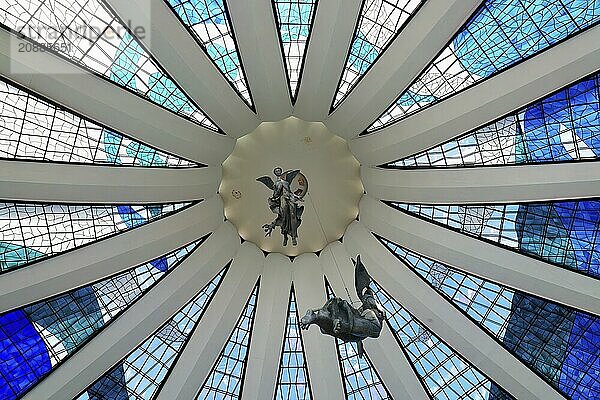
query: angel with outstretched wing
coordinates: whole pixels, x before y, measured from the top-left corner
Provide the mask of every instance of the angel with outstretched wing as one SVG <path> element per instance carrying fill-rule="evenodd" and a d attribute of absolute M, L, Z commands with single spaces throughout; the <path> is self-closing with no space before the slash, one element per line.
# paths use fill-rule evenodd
<path fill-rule="evenodd" d="M 257 177 L 257 181 L 262 183 L 274 192 L 268 200 L 269 207 L 277 216 L 275 220 L 269 224 L 262 225 L 266 236 L 270 236 L 274 229 L 279 225 L 283 238 L 283 246 L 286 246 L 288 242 L 288 237 L 292 237 L 292 245 L 297 246 L 298 228 L 301 223 L 301 217 L 305 207 L 298 204 L 304 200 L 291 191 L 291 184 L 301 170 L 288 171 L 284 173 L 281 167 L 276 167 L 273 172 L 276 178 L 275 182 L 270 176 Z"/>
<path fill-rule="evenodd" d="M 355 261 L 355 286 L 356 292 L 362 304 L 360 308 L 355 308 L 346 300 L 336 297 L 329 299 L 324 306 L 316 310 L 308 310 L 305 316 L 300 320 L 301 329 L 307 329 L 313 324 L 319 325 L 321 333 L 335 337 L 345 342 L 356 342 L 358 349 L 358 354 L 361 358 L 364 351 L 362 341 L 367 338 L 376 338 L 380 335 L 385 317 L 385 313 L 379 304 L 370 286 L 371 278 L 361 260 L 360 254 Z"/>

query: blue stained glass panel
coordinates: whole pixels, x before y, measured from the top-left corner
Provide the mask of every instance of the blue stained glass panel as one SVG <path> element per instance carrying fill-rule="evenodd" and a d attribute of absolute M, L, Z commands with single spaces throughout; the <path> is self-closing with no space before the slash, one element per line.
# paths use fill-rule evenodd
<path fill-rule="evenodd" d="M 317 0 L 274 0 L 275 15 L 281 40 L 291 93 L 293 98 L 295 98 L 297 91 L 305 55 L 317 5 Z"/>
<path fill-rule="evenodd" d="M 473 320 L 501 342 L 503 346 L 528 366 L 538 373 L 570 399 L 592 399 L 600 390 L 600 318 L 562 305 L 531 296 L 527 294 L 466 273 L 416 253 L 380 237 L 381 242 L 400 259 L 412 268 L 436 290 L 459 308 L 467 313 Z"/>
<path fill-rule="evenodd" d="M 182 22 L 191 32 L 225 77 L 233 86 L 243 99 L 251 106 L 252 102 L 238 52 L 226 5 L 223 0 L 165 0 Z"/>
<path fill-rule="evenodd" d="M 163 107 L 203 126 L 216 131 L 218 129 L 180 89 L 146 50 L 142 48 L 139 41 L 131 35 L 125 25 L 105 2 L 101 0 L 70 1 L 42 0 L 34 2 L 28 1 L 2 0 L 0 6 L 2 17 L 0 25 L 23 35 L 48 51 L 56 52 L 62 56 Z"/>
<path fill-rule="evenodd" d="M 28 319 L 26 314 L 21 310 L 16 310 L 0 316 L 0 347 L 2 356 L 0 366 L 0 395 L 2 399 L 14 399 L 26 390 L 34 383 L 50 372 L 52 366 L 45 342 Z"/>
<path fill-rule="evenodd" d="M 91 337 L 124 311 L 178 265 L 203 242 L 204 238 L 182 248 L 117 275 L 98 282 L 0 315 L 0 390 L 3 399 L 10 400 L 18 398 L 36 384 L 68 357 L 79 350 Z M 166 265 L 166 269 L 156 267 Z"/>
<path fill-rule="evenodd" d="M 390 203 L 393 207 L 453 229 L 465 234 L 500 245 L 591 276 L 600 277 L 600 200 L 575 200 L 538 203 L 485 205 L 430 205 Z"/>
<path fill-rule="evenodd" d="M 258 297 L 260 282 L 257 282 L 239 318 L 235 327 L 221 352 L 208 377 L 202 386 L 196 400 L 220 399 L 235 400 L 241 398 L 242 385 L 245 372 L 253 325 Z"/>
<path fill-rule="evenodd" d="M 374 282 L 370 285 L 387 314 L 387 321 L 398 343 L 403 347 L 408 358 L 412 364 L 423 385 L 432 398 L 436 400 L 449 399 L 457 400 L 468 399 L 490 399 L 493 395 L 495 400 L 511 400 L 515 399 L 494 383 L 471 364 L 443 342 L 432 332 L 417 320 L 379 285 Z"/>
<path fill-rule="evenodd" d="M 526 58 L 535 55 L 560 41 L 570 37 L 595 24 L 600 20 L 600 2 L 596 0 L 486 0 L 478 10 L 455 36 L 451 42 L 397 100 L 368 128 L 369 132 L 382 128 L 475 84 L 488 77 L 492 76 Z"/>
<path fill-rule="evenodd" d="M 385 49 L 404 28 L 409 19 L 426 0 L 364 0 L 356 31 L 351 45 L 346 63 L 333 104 L 334 108 L 345 98 L 368 69 Z"/>
<path fill-rule="evenodd" d="M 288 309 L 288 314 L 284 339 L 283 349 L 280 362 L 276 391 L 275 400 L 311 400 L 312 398 L 308 372 L 299 323 L 299 319 L 296 302 L 294 288 L 292 287 L 290 294 L 290 299 Z"/>
<path fill-rule="evenodd" d="M 400 168 L 423 167 L 439 167 L 477 165 L 505 165 L 509 164 L 557 162 L 576 160 L 594 160 L 600 156 L 600 74 L 595 74 L 582 80 L 483 127 L 420 153 L 389 164 L 387 166 Z"/>
<path fill-rule="evenodd" d="M 116 367 L 109 371 L 88 388 L 83 394 L 79 396 L 78 400 L 94 399 L 99 400 L 111 400 L 119 397 L 114 393 L 118 392 L 126 395 L 125 400 L 151 400 L 156 398 L 162 383 L 168 378 L 172 366 L 185 347 L 195 329 L 205 310 L 210 303 L 226 272 L 226 266 L 191 300 L 182 307 L 177 313 L 152 335 L 125 357 Z"/>
<path fill-rule="evenodd" d="M 171 214 L 182 209 L 192 203 L 180 203 L 160 205 L 119 206 L 51 204 L 0 203 L 0 273 L 12 269 L 91 243 L 95 241 L 145 224 Z"/>

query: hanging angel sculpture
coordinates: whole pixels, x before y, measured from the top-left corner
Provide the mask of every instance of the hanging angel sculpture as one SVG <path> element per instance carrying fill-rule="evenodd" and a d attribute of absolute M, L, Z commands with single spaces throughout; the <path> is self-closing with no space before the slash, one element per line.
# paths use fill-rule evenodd
<path fill-rule="evenodd" d="M 356 309 L 347 301 L 337 297 L 329 299 L 324 306 L 316 310 L 309 309 L 300 322 L 301 328 L 306 330 L 313 324 L 318 325 L 322 333 L 339 339 L 345 342 L 357 342 L 359 358 L 363 356 L 364 352 L 362 341 L 367 338 L 379 338 L 382 329 L 385 313 L 369 286 L 371 282 L 371 278 L 358 255 L 355 264 L 355 289 L 362 303 L 361 307 Z"/>
<path fill-rule="evenodd" d="M 300 205 L 308 188 L 308 184 L 305 177 L 300 172 L 300 170 L 294 170 L 283 172 L 282 168 L 278 167 L 273 170 L 275 177 L 275 182 L 271 177 L 267 176 L 260 177 L 256 179 L 273 191 L 272 196 L 268 199 L 268 203 L 270 210 L 278 216 L 270 223 L 262 226 L 266 236 L 271 236 L 273 230 L 279 225 L 283 239 L 283 246 L 287 246 L 288 242 L 288 237 L 291 237 L 293 246 L 297 246 L 298 233 L 298 229 L 301 223 L 301 217 L 305 207 Z M 292 184 L 296 179 L 299 183 L 299 187 L 294 191 L 292 191 Z"/>

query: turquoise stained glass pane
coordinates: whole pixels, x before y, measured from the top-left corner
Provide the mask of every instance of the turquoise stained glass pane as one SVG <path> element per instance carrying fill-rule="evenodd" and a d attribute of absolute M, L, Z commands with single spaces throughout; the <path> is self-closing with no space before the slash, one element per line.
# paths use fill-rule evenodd
<path fill-rule="evenodd" d="M 333 104 L 335 108 L 348 94 L 354 87 L 359 80 L 385 49 L 404 28 L 409 19 L 426 0 L 364 0 L 363 4 L 346 63 Z"/>
<path fill-rule="evenodd" d="M 559 162 L 577 160 L 596 160 L 600 155 L 600 74 L 595 74 L 557 92 L 505 116 L 494 122 L 420 153 L 389 164 L 388 166 L 397 168 L 462 166 L 473 165 L 501 165 L 527 163 Z"/>
<path fill-rule="evenodd" d="M 225 0 L 165 0 L 182 22 L 189 30 L 226 78 L 233 86 L 239 94 L 248 104 L 252 106 L 252 101 L 240 59 Z"/>
<path fill-rule="evenodd" d="M 317 5 L 317 0 L 274 0 L 275 16 L 277 23 L 284 56 L 291 94 L 294 99 L 296 96 L 305 55 Z"/>
<path fill-rule="evenodd" d="M 152 57 L 129 32 L 125 25 L 107 4 L 101 0 L 76 1 L 72 0 L 57 1 L 53 0 L 28 1 L 8 0 L 0 0 L 0 10 L 2 14 L 0 25 L 23 35 L 49 51 L 55 52 L 66 58 L 159 105 L 186 118 L 213 130 L 219 130 L 181 90 Z"/>
<path fill-rule="evenodd" d="M 474 205 L 431 205 L 390 203 L 393 207 L 453 229 L 465 234 L 532 256 L 543 259 L 548 262 L 596 277 L 600 276 L 600 200 L 576 200 L 535 203 Z"/>
<path fill-rule="evenodd" d="M 282 353 L 280 362 L 276 390 L 275 400 L 311 400 L 312 398 L 309 378 L 304 351 L 294 290 L 292 286 L 290 296 L 285 333 Z"/>
<path fill-rule="evenodd" d="M 592 399 L 600 390 L 600 318 L 584 312 L 536 297 L 527 294 L 466 273 L 416 253 L 380 237 L 381 242 L 402 261 L 416 272 L 438 292 L 460 309 L 464 311 L 479 325 L 500 341 L 503 346 L 525 364 L 542 376 L 569 399 Z M 490 395 L 490 400 L 498 397 Z"/>
<path fill-rule="evenodd" d="M 0 203 L 0 272 L 10 270 L 93 242 L 111 235 L 137 227 L 171 214 L 191 203 L 180 203 L 148 206 L 144 205 L 134 206 L 73 205 L 61 204 Z"/>
<path fill-rule="evenodd" d="M 75 163 L 124 165 L 132 166 L 189 167 L 199 166 L 197 164 L 158 150 L 74 113 L 45 99 L 7 82 L 0 82 L 0 158 Z"/>
<path fill-rule="evenodd" d="M 226 399 L 235 400 L 241 398 L 242 382 L 247 364 L 247 360 L 259 290 L 259 283 L 258 281 L 239 318 L 235 327 L 221 352 L 208 377 L 202 386 L 196 400 L 220 399 Z"/>
<path fill-rule="evenodd" d="M 570 37 L 595 24 L 600 20 L 600 0 L 486 0 L 460 31 L 455 36 L 449 44 L 397 100 L 368 128 L 369 132 L 382 128 L 475 84 L 488 77 L 492 76 L 526 58 L 535 55 L 560 41 Z"/>
<path fill-rule="evenodd" d="M 153 334 L 138 346 L 114 367 L 89 387 L 76 400 L 103 399 L 110 400 L 114 399 L 143 400 L 151 400 L 156 398 L 162 384 L 168 377 L 172 366 L 179 355 L 183 352 L 188 341 L 209 304 L 226 272 L 227 266 L 193 298 L 187 303 L 170 319 Z"/>
<path fill-rule="evenodd" d="M 92 284 L 0 315 L 0 397 L 4 400 L 12 400 L 20 397 L 56 368 L 62 362 L 77 351 L 112 320 L 117 317 L 176 267 L 203 242 L 204 238 L 179 249 L 114 276 Z"/>
<path fill-rule="evenodd" d="M 371 288 L 387 313 L 386 317 L 390 327 L 398 343 L 403 347 L 408 358 L 412 364 L 423 385 L 432 398 L 436 400 L 448 399 L 459 400 L 491 399 L 498 400 L 515 400 L 507 393 L 447 345 L 437 336 L 416 319 L 378 284 L 373 281 Z"/>

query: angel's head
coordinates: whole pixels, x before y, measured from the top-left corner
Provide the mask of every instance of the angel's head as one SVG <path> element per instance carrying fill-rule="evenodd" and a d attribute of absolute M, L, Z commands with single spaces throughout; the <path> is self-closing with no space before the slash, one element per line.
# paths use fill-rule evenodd
<path fill-rule="evenodd" d="M 276 167 L 273 171 L 273 172 L 276 177 L 280 177 L 283 173 L 283 171 L 281 167 Z"/>

